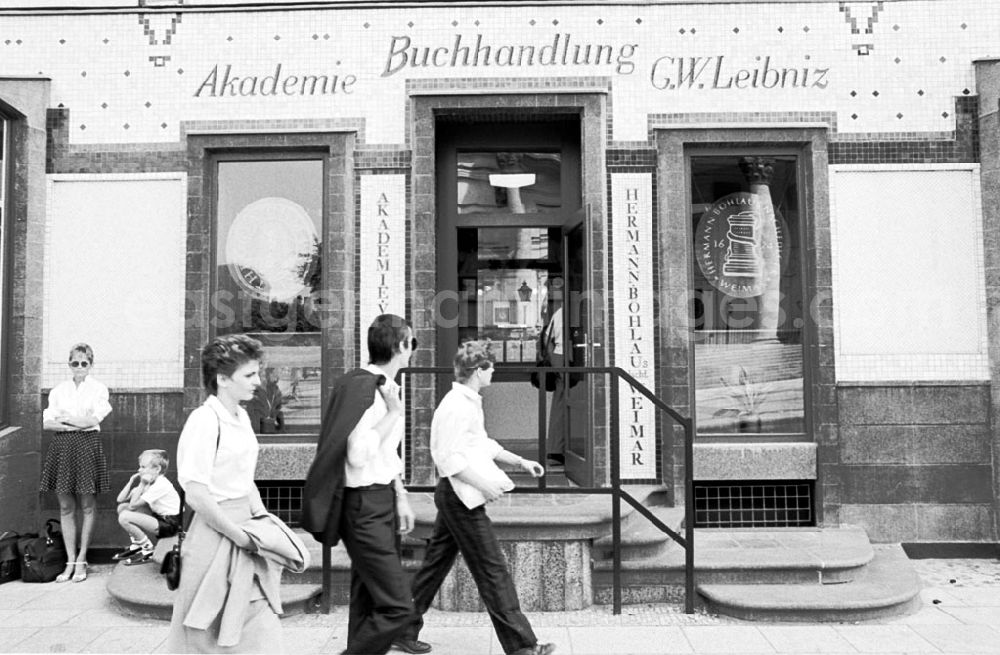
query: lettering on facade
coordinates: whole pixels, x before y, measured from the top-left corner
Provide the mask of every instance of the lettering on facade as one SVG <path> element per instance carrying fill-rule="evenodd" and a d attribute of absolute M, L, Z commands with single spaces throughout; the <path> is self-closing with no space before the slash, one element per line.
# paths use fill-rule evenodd
<path fill-rule="evenodd" d="M 650 172 L 611 174 L 613 277 L 613 306 L 615 317 L 614 344 L 614 362 L 644 387 L 655 391 L 655 313 L 653 289 L 653 177 Z M 656 409 L 638 389 L 629 384 L 621 384 L 618 393 L 619 444 L 622 452 L 620 463 L 622 480 L 647 480 L 657 476 L 656 442 L 657 428 Z"/>
<path fill-rule="evenodd" d="M 758 55 L 751 66 L 735 64 L 724 54 L 702 57 L 662 56 L 655 60 L 650 70 L 650 83 L 657 90 L 783 89 L 827 89 L 829 68 L 780 65 L 772 61 L 771 55 Z"/>
<path fill-rule="evenodd" d="M 388 313 L 388 302 L 390 298 L 391 286 L 389 282 L 391 262 L 390 254 L 390 244 L 392 237 L 389 225 L 389 209 L 390 201 L 383 191 L 376 202 L 378 222 L 376 248 L 376 276 L 377 302 L 380 314 Z"/>
<path fill-rule="evenodd" d="M 357 80 L 356 75 L 348 73 L 316 74 L 291 74 L 283 70 L 283 63 L 277 63 L 273 72 L 262 76 L 255 74 L 234 74 L 233 64 L 216 64 L 195 91 L 194 97 L 199 98 L 299 96 L 350 95 Z"/>
<path fill-rule="evenodd" d="M 358 331 L 363 335 L 376 316 L 386 313 L 404 314 L 406 289 L 405 217 L 406 211 L 406 175 L 394 174 L 363 174 L 359 176 L 360 213 L 359 258 L 361 265 L 358 275 Z M 360 362 L 366 362 L 365 353 L 361 352 Z"/>
<path fill-rule="evenodd" d="M 639 44 L 629 43 L 614 44 L 578 42 L 571 33 L 555 33 L 550 40 L 536 43 L 498 43 L 487 40 L 482 34 L 471 36 L 456 34 L 451 42 L 430 44 L 415 44 L 409 35 L 392 36 L 381 77 L 389 77 L 405 69 L 450 68 L 508 68 L 547 67 L 612 67 L 617 74 L 630 75 L 635 69 L 633 58 Z"/>
<path fill-rule="evenodd" d="M 626 227 L 625 234 L 627 259 L 627 322 L 629 350 L 627 354 L 629 371 L 638 381 L 646 383 L 649 376 L 649 363 L 646 349 L 647 345 L 643 338 L 643 316 L 650 317 L 652 313 L 652 307 L 645 307 L 641 298 L 640 282 L 642 278 L 641 256 L 643 245 L 639 223 L 639 188 L 628 186 L 625 190 L 625 213 Z M 646 439 L 643 413 L 644 407 L 644 398 L 630 385 L 629 390 L 630 396 L 629 400 L 631 433 L 629 438 L 630 450 L 629 455 L 632 466 L 645 466 L 643 443 Z"/>

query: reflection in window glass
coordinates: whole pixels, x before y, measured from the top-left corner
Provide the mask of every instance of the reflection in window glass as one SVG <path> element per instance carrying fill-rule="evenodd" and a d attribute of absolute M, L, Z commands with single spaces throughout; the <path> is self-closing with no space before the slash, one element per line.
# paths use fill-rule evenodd
<path fill-rule="evenodd" d="M 297 160 L 223 161 L 218 162 L 216 253 L 216 290 L 212 299 L 213 325 L 217 334 L 247 333 L 265 343 L 266 357 L 261 373 L 262 385 L 256 397 L 246 405 L 255 427 L 262 433 L 291 433 L 316 432 L 320 416 L 320 308 L 323 196 L 323 164 L 321 160 Z"/>
<path fill-rule="evenodd" d="M 519 152 L 459 152 L 457 156 L 457 209 L 459 214 L 468 214 L 480 212 L 496 212 L 517 214 L 550 212 L 561 208 L 561 157 L 559 153 Z"/>
<path fill-rule="evenodd" d="M 696 415 L 699 434 L 792 434 L 804 432 L 803 317 L 799 211 L 794 157 L 736 156 L 704 156 L 691 159 L 695 333 Z"/>
<path fill-rule="evenodd" d="M 535 361 L 537 338 L 562 290 L 559 228 L 459 228 L 458 233 L 459 294 L 460 298 L 459 331 L 460 341 L 488 339 L 495 343 L 493 351 L 498 362 L 517 363 Z"/>

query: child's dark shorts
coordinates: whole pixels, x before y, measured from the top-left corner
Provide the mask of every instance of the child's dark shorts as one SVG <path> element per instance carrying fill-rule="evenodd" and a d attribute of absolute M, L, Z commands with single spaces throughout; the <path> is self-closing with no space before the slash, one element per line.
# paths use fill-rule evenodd
<path fill-rule="evenodd" d="M 158 524 L 156 537 L 163 538 L 174 536 L 180 529 L 180 515 L 164 516 L 154 514 Z"/>

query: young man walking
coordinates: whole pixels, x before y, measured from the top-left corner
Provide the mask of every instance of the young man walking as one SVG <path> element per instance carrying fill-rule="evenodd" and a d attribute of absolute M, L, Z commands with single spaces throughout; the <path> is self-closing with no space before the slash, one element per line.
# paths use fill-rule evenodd
<path fill-rule="evenodd" d="M 400 316 L 384 314 L 375 319 L 368 331 L 369 366 L 346 373 L 336 382 L 322 420 L 316 455 L 307 477 L 304 493 L 303 526 L 327 547 L 342 540 L 351 560 L 351 582 L 348 637 L 344 655 L 384 655 L 393 644 L 411 653 L 428 653 L 431 646 L 419 641 L 400 638 L 413 618 L 413 604 L 398 552 L 396 532 L 405 534 L 413 529 L 414 519 L 401 478 L 403 466 L 397 451 L 404 432 L 404 409 L 399 387 L 394 381 L 399 370 L 407 366 L 416 344 L 410 326 Z"/>
<path fill-rule="evenodd" d="M 460 551 L 468 565 L 493 624 L 498 639 L 506 655 L 548 655 L 556 649 L 552 643 L 539 643 L 519 604 L 519 599 L 485 506 L 515 486 L 510 478 L 497 466 L 497 462 L 518 467 L 535 477 L 543 476 L 544 468 L 537 462 L 522 458 L 506 450 L 486 434 L 480 390 L 492 384 L 493 364 L 487 345 L 480 342 L 469 342 L 459 348 L 454 361 L 455 381 L 435 411 L 431 426 L 431 453 L 440 477 L 434 496 L 438 513 L 423 565 L 414 580 L 413 595 L 417 616 L 405 634 L 408 642 L 415 642 L 423 625 L 423 617 Z"/>

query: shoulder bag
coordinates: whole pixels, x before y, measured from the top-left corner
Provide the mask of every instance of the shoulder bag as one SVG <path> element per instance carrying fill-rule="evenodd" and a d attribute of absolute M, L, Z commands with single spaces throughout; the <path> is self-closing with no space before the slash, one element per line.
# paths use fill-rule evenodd
<path fill-rule="evenodd" d="M 184 489 L 180 492 L 181 504 L 182 527 L 177 534 L 177 542 L 165 556 L 161 565 L 160 572 L 165 578 L 168 589 L 172 591 L 177 589 L 180 583 L 182 567 L 182 545 L 188 528 L 193 517 L 194 511 L 189 512 L 185 521 L 184 516 L 186 507 Z M 220 419 L 217 433 L 216 456 L 221 442 L 221 419 Z"/>

